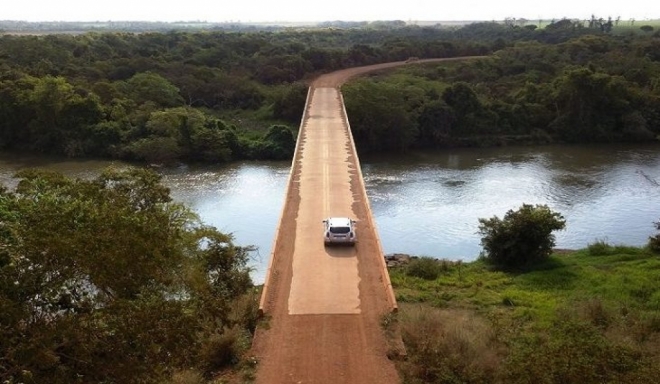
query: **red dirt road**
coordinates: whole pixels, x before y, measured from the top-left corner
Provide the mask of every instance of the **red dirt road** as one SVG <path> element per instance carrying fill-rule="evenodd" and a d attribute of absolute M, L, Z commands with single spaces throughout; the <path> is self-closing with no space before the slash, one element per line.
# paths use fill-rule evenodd
<path fill-rule="evenodd" d="M 319 77 L 312 85 L 302 123 L 281 218 L 277 232 L 261 302 L 261 309 L 267 317 L 267 325 L 259 327 L 251 350 L 259 363 L 255 382 L 267 384 L 292 383 L 371 383 L 386 384 L 400 381 L 392 361 L 387 358 L 389 345 L 381 325 L 382 317 L 397 308 L 383 259 L 382 248 L 374 225 L 354 147 L 338 87 L 352 77 L 405 64 L 398 62 L 343 70 Z M 324 247 L 322 236 L 322 219 L 328 216 L 347 216 L 357 219 L 358 244 L 354 247 Z"/>

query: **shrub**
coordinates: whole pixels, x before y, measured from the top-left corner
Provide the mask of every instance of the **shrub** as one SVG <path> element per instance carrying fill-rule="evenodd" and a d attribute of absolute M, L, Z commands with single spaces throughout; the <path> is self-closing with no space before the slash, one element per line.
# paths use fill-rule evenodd
<path fill-rule="evenodd" d="M 276 160 L 283 160 L 292 158 L 295 150 L 296 142 L 296 137 L 289 127 L 282 125 L 272 125 L 269 129 L 258 148 L 260 158 Z"/>
<path fill-rule="evenodd" d="M 594 256 L 601 256 L 610 255 L 614 253 L 614 248 L 604 240 L 597 240 L 596 242 L 588 245 L 588 249 L 589 255 Z"/>
<path fill-rule="evenodd" d="M 502 346 L 498 343 L 495 330 L 487 320 L 467 312 L 430 309 L 410 307 L 401 313 L 401 334 L 408 353 L 408 360 L 401 364 L 404 382 L 445 383 L 492 383 L 501 361 L 500 351 Z"/>
<path fill-rule="evenodd" d="M 422 258 L 412 259 L 408 265 L 406 269 L 406 274 L 410 276 L 421 278 L 427 280 L 434 280 L 438 278 L 443 269 L 444 264 L 439 263 L 439 261 L 433 258 L 427 257 L 420 257 Z"/>
<path fill-rule="evenodd" d="M 633 259 L 648 252 L 644 248 L 622 245 L 611 245 L 603 240 L 597 240 L 595 243 L 589 244 L 587 248 L 589 255 L 594 256 L 606 256 L 617 255 L 617 254 L 626 259 Z"/>
<path fill-rule="evenodd" d="M 231 365 L 238 363 L 242 355 L 249 347 L 249 337 L 244 330 L 237 326 L 230 328 L 225 328 L 222 333 L 216 333 L 204 340 L 200 350 L 199 358 L 199 362 L 204 371 L 209 374 Z"/>
<path fill-rule="evenodd" d="M 659 233 L 654 236 L 649 237 L 648 241 L 647 246 L 652 253 L 660 254 L 660 233 Z M 660 222 L 654 222 L 654 226 L 655 226 L 657 230 L 660 230 Z"/>
<path fill-rule="evenodd" d="M 260 317 L 259 312 L 259 307 L 260 291 L 254 289 L 237 298 L 233 303 L 229 319 L 232 324 L 242 325 L 246 330 L 253 334 L 256 329 Z"/>
<path fill-rule="evenodd" d="M 487 261 L 505 267 L 519 267 L 533 265 L 547 258 L 550 254 L 555 243 L 555 239 L 552 231 L 564 229 L 565 221 L 561 214 L 554 212 L 544 205 L 533 205 L 523 204 L 517 211 L 509 210 L 503 219 L 496 217 L 489 219 L 480 219 L 479 232 L 482 236 L 481 243 L 484 249 L 484 256 Z"/>
<path fill-rule="evenodd" d="M 171 380 L 169 384 L 205 384 L 206 382 L 202 374 L 194 370 L 186 370 L 188 371 L 177 372 L 173 375 Z"/>
<path fill-rule="evenodd" d="M 509 383 L 528 383 L 532 382 L 545 383 L 618 383 L 649 382 L 640 377 L 641 357 L 640 352 L 627 345 L 615 343 L 606 338 L 597 327 L 591 324 L 570 319 L 559 319 L 547 333 L 524 334 L 513 342 L 511 352 L 503 365 L 503 381 Z"/>

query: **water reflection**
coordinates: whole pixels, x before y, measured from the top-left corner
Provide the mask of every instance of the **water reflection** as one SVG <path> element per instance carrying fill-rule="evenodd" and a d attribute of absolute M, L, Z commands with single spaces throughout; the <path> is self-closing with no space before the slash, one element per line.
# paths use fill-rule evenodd
<path fill-rule="evenodd" d="M 523 204 L 546 204 L 563 214 L 567 221 L 567 230 L 557 233 L 557 246 L 569 248 L 583 247 L 598 239 L 617 244 L 643 245 L 654 230 L 652 224 L 659 216 L 655 208 L 660 197 L 660 188 L 654 181 L 660 174 L 660 150 L 659 146 L 641 147 L 612 146 L 602 147 L 567 147 L 467 149 L 457 150 L 439 154 L 421 153 L 401 160 L 391 156 L 363 158 L 365 181 L 372 206 L 386 252 L 402 252 L 448 258 L 471 260 L 477 257 L 481 249 L 478 233 L 478 218 L 501 217 L 510 209 L 516 209 Z M 380 180 L 397 180 L 396 185 L 384 183 Z"/>
<path fill-rule="evenodd" d="M 188 167 L 163 171 L 164 181 L 171 189 L 173 199 L 184 203 L 194 208 L 200 215 L 204 222 L 217 228 L 223 232 L 232 234 L 239 245 L 254 245 L 258 249 L 252 253 L 253 280 L 260 282 L 264 280 L 272 243 L 284 200 L 284 193 L 288 176 L 290 163 L 286 162 L 252 163 L 248 161 L 220 167 Z"/>

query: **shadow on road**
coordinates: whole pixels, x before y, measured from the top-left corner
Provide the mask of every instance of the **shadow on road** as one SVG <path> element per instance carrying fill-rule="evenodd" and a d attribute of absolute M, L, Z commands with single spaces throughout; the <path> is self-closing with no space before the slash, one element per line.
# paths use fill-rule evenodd
<path fill-rule="evenodd" d="M 325 246 L 325 250 L 328 255 L 332 257 L 345 258 L 357 257 L 357 251 L 355 246 L 347 245 L 334 245 L 330 246 Z"/>

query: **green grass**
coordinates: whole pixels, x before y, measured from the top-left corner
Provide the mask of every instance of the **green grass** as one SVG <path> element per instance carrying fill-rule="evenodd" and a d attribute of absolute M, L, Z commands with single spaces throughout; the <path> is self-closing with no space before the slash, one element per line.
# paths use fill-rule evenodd
<path fill-rule="evenodd" d="M 404 268 L 391 270 L 391 278 L 400 307 L 399 322 L 410 359 L 399 364 L 405 382 L 545 382 L 549 383 L 652 382 L 660 376 L 660 258 L 639 248 L 597 244 L 573 253 L 553 255 L 548 261 L 533 269 L 522 272 L 503 272 L 495 270 L 482 261 L 467 263 L 448 263 L 436 280 L 427 280 L 409 275 Z M 542 358 L 536 365 L 529 365 L 532 358 Z M 429 331 L 427 321 L 436 325 L 433 331 Z"/>

